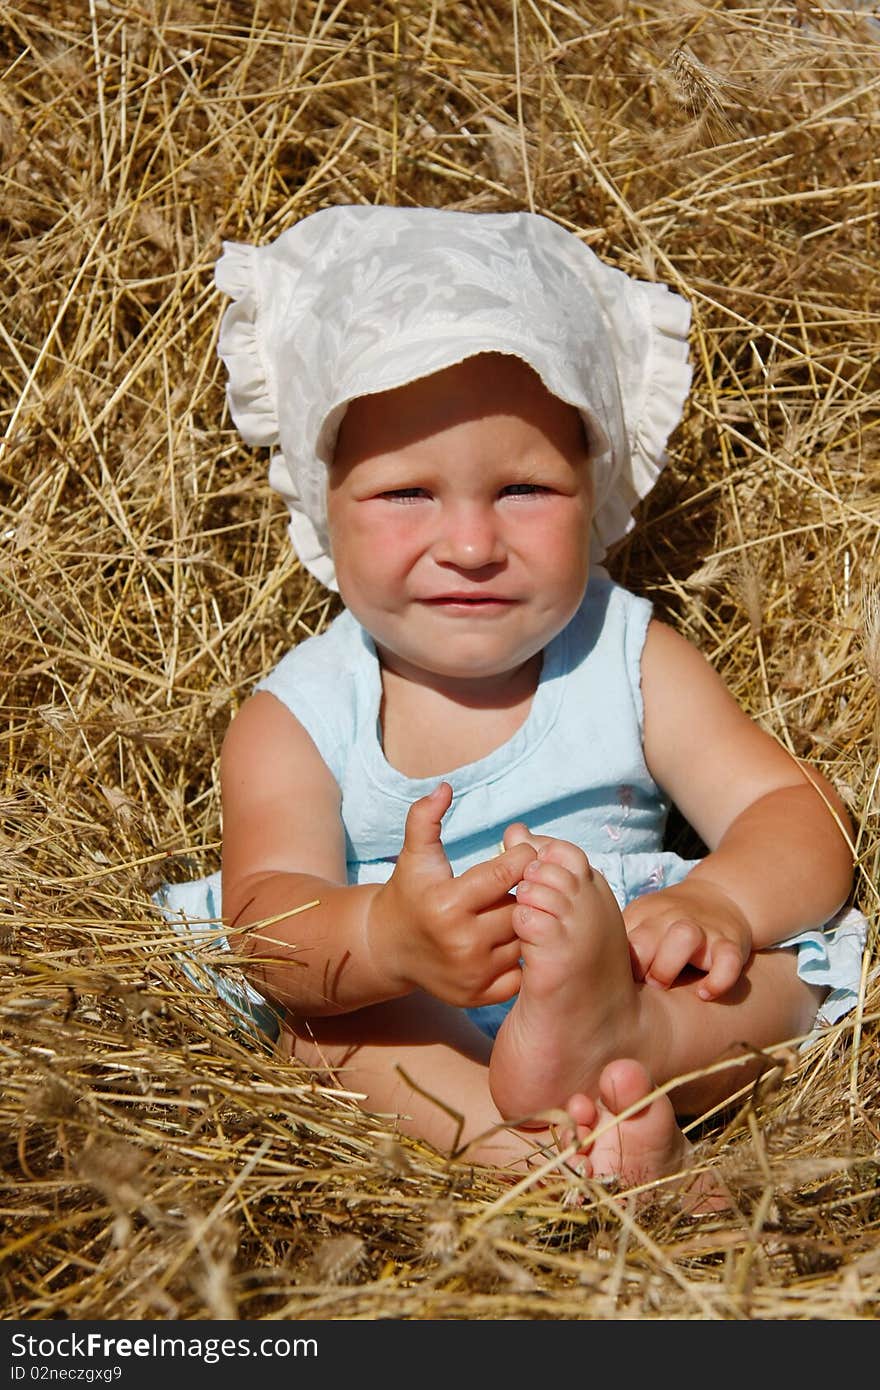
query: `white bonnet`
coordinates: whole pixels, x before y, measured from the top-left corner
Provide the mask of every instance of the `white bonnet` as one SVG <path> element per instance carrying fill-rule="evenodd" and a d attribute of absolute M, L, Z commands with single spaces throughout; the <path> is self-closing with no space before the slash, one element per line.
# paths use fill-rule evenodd
<path fill-rule="evenodd" d="M 595 485 L 594 562 L 633 526 L 632 509 L 650 491 L 664 463 L 666 441 L 679 421 L 691 378 L 687 346 L 690 306 L 664 285 L 638 281 L 603 263 L 575 236 L 543 216 L 530 213 L 481 214 L 426 208 L 333 206 L 305 218 L 265 247 L 224 241 L 215 284 L 233 299 L 222 319 L 218 351 L 228 370 L 227 398 L 233 420 L 247 444 L 270 448 L 269 482 L 284 498 L 290 511 L 290 537 L 303 564 L 329 588 L 336 588 L 326 520 L 327 469 L 348 401 L 400 386 L 481 353 L 495 351 L 517 355 L 536 371 L 553 394 L 580 409 L 591 442 Z"/>

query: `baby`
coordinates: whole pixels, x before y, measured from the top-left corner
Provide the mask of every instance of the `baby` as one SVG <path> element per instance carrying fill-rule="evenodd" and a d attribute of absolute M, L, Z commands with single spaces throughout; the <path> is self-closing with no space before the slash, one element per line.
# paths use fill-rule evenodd
<path fill-rule="evenodd" d="M 480 215 L 424 209 L 334 207 L 305 219 L 265 249 L 227 243 L 216 281 L 232 298 L 220 335 L 232 415 L 247 442 L 271 447 L 270 480 L 286 499 L 299 558 L 346 606 L 326 633 L 296 645 L 233 718 L 222 752 L 222 914 L 255 982 L 279 1012 L 287 1052 L 337 1077 L 370 1111 L 396 1115 L 401 1130 L 481 1162 L 523 1168 L 543 1146 L 548 1125 L 565 1111 L 580 1137 L 586 1171 L 640 1183 L 679 1170 L 688 1156 L 676 1115 L 695 1115 L 739 1090 L 759 1068 L 752 1052 L 810 1033 L 820 1008 L 834 1020 L 856 1001 L 864 922 L 858 913 L 837 916 L 851 888 L 853 859 L 846 812 L 828 781 L 795 759 L 741 711 L 700 653 L 597 567 L 658 475 L 689 386 L 686 303 L 663 286 L 638 282 L 603 264 L 573 235 L 535 214 Z M 668 805 L 673 801 L 710 850 L 696 863 L 661 850 Z M 168 911 L 195 901 L 166 889 Z M 691 1077 L 726 1055 L 735 1065 Z"/>

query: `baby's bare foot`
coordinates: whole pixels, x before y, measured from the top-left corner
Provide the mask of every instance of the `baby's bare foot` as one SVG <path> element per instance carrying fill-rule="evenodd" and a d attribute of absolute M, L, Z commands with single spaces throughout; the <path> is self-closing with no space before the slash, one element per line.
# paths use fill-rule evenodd
<path fill-rule="evenodd" d="M 490 1084 L 494 1101 L 506 1118 L 518 1118 L 561 1106 L 575 1094 L 596 1095 L 602 1068 L 612 1059 L 641 1053 L 642 1016 L 640 994 L 633 977 L 626 932 L 621 912 L 605 879 L 592 870 L 584 853 L 567 841 L 534 840 L 538 857 L 528 865 L 518 889 L 514 921 L 523 960 L 521 989 L 499 1032 L 490 1059 Z M 515 833 L 527 836 L 524 827 L 517 827 Z"/>
<path fill-rule="evenodd" d="M 596 1178 L 614 1177 L 625 1187 L 635 1187 L 677 1174 L 684 1175 L 679 1185 L 681 1204 L 688 1213 L 722 1210 L 730 1206 L 730 1200 L 721 1183 L 708 1174 L 685 1175 L 693 1160 L 693 1149 L 678 1126 L 673 1108 L 667 1095 L 656 1096 L 634 1113 L 614 1124 L 615 1119 L 650 1096 L 654 1088 L 646 1069 L 634 1059 L 619 1059 L 605 1066 L 600 1078 L 597 1106 L 584 1095 L 574 1095 L 567 1106 L 586 1153 L 586 1171 Z M 598 1133 L 594 1141 L 589 1141 L 589 1130 Z"/>

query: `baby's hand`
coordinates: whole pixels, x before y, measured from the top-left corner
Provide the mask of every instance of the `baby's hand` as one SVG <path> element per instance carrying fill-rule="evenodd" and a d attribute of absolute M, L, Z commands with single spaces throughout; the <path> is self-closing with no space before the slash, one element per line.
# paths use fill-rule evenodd
<path fill-rule="evenodd" d="M 696 991 L 702 999 L 713 1000 L 728 992 L 739 978 L 752 952 L 752 935 L 748 922 L 739 908 L 721 889 L 710 883 L 691 877 L 678 885 L 646 894 L 630 903 L 624 912 L 635 978 L 668 989 L 688 964 L 706 973 Z"/>
<path fill-rule="evenodd" d="M 384 975 L 402 992 L 418 987 L 453 1005 L 465 1008 L 503 1002 L 518 991 L 520 983 L 520 946 L 512 924 L 516 901 L 509 893 L 520 881 L 527 864 L 536 857 L 534 850 L 525 842 L 454 877 L 440 838 L 441 819 L 451 804 L 452 792 L 447 783 L 440 783 L 433 793 L 413 803 L 407 817 L 404 844 L 390 879 L 375 895 L 369 909 L 367 928 L 371 951 Z"/>

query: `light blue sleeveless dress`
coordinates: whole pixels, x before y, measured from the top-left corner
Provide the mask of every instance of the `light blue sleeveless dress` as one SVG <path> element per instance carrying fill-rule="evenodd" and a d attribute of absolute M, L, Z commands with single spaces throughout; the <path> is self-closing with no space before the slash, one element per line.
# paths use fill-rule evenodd
<path fill-rule="evenodd" d="M 527 720 L 508 741 L 484 758 L 443 775 L 453 788 L 453 802 L 443 822 L 443 844 L 456 875 L 497 853 L 505 827 L 523 820 L 533 832 L 575 842 L 607 879 L 621 907 L 641 895 L 682 880 L 696 863 L 661 848 L 670 803 L 652 778 L 644 759 L 640 662 L 652 606 L 604 577 L 592 576 L 582 605 L 566 628 L 546 647 L 539 684 Z M 379 719 L 382 680 L 373 640 L 348 612 L 343 612 L 324 634 L 301 642 L 255 688 L 277 697 L 306 728 L 340 788 L 349 883 L 382 883 L 390 876 L 404 836 L 405 818 L 412 802 L 431 791 L 441 778 L 411 779 L 390 766 L 382 752 Z M 830 989 L 819 1015 L 822 1022 L 834 1022 L 856 1003 L 866 931 L 863 915 L 853 910 L 842 912 L 822 930 L 805 932 L 781 945 L 798 947 L 798 972 L 810 982 Z M 165 886 L 155 898 L 170 922 L 185 930 L 214 922 L 214 940 L 221 911 L 219 873 L 190 884 Z M 235 986 L 227 974 L 202 970 L 199 983 L 211 983 L 233 1006 L 271 1033 L 276 1023 L 274 1012 L 250 985 Z M 512 1001 L 467 1011 L 480 1028 L 493 1038 Z"/>

